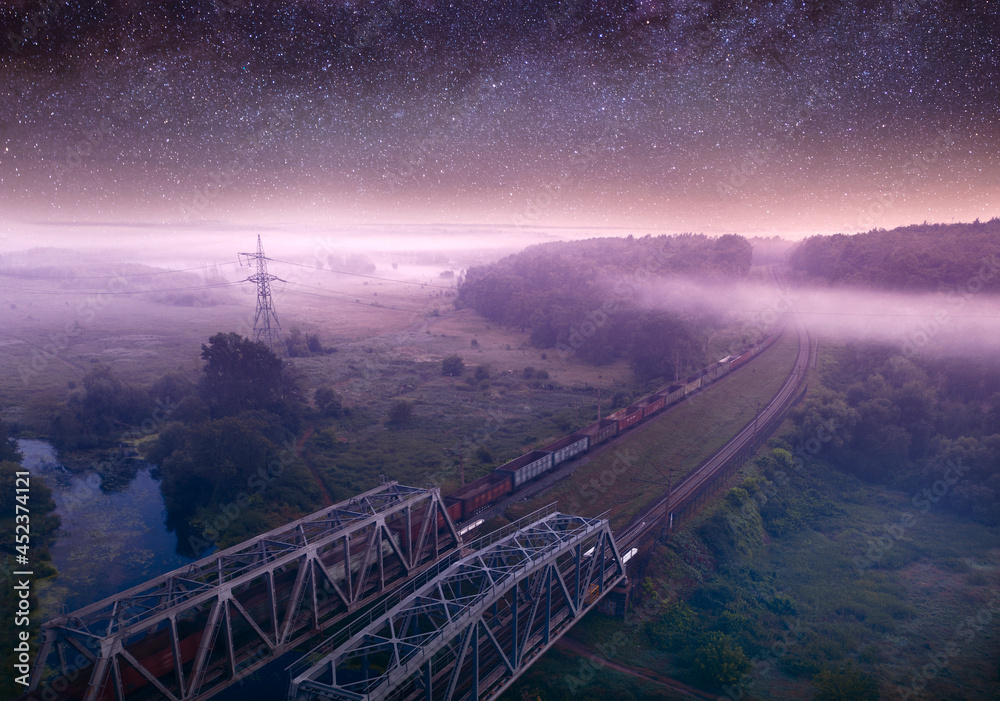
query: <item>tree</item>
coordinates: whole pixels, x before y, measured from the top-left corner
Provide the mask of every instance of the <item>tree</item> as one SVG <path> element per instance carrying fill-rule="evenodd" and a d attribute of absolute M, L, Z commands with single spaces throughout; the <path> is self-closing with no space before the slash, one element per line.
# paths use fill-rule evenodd
<path fill-rule="evenodd" d="M 245 412 L 238 415 L 207 421 L 185 429 L 174 423 L 161 434 L 157 453 L 167 456 L 161 464 L 163 479 L 162 489 L 168 510 L 174 514 L 193 514 L 199 507 L 229 498 L 240 490 L 255 489 L 254 481 L 263 482 L 279 464 L 277 443 L 283 438 L 278 417 L 261 412 Z"/>
<path fill-rule="evenodd" d="M 717 687 L 736 684 L 742 676 L 748 673 L 753 668 L 742 648 L 727 635 L 719 632 L 711 632 L 706 635 L 695 653 L 694 668 L 695 673 L 701 680 Z"/>
<path fill-rule="evenodd" d="M 148 393 L 143 389 L 124 382 L 106 365 L 96 365 L 84 376 L 81 387 L 72 390 L 67 398 L 50 417 L 49 434 L 55 444 L 64 449 L 103 447 L 112 444 L 128 431 L 128 427 L 137 425 L 150 415 L 151 407 Z"/>
<path fill-rule="evenodd" d="M 460 356 L 456 355 L 452 355 L 443 359 L 442 364 L 442 374 L 448 376 L 461 376 L 465 370 L 464 362 Z"/>
<path fill-rule="evenodd" d="M 289 357 L 304 357 L 309 355 L 310 353 L 306 338 L 298 327 L 291 327 L 284 341 L 286 348 Z"/>
<path fill-rule="evenodd" d="M 302 402 L 301 394 L 296 384 L 286 371 L 284 364 L 264 343 L 252 341 L 235 333 L 218 333 L 209 338 L 209 345 L 202 345 L 201 357 L 206 361 L 201 386 L 202 394 L 211 409 L 214 418 L 233 415 L 245 410 L 267 410 L 285 417 L 294 416 Z"/>
<path fill-rule="evenodd" d="M 630 340 L 630 345 L 626 354 L 630 365 L 640 378 L 647 379 L 661 377 L 672 378 L 681 368 L 677 367 L 677 361 L 682 366 L 687 362 L 701 360 L 699 345 L 695 338 L 693 329 L 680 318 L 667 312 L 648 312 L 639 318 Z"/>

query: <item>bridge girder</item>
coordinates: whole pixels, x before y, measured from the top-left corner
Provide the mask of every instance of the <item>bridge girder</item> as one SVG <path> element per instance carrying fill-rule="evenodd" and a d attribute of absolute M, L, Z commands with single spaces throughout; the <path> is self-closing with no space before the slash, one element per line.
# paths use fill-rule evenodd
<path fill-rule="evenodd" d="M 458 561 L 351 639 L 318 659 L 308 657 L 311 667 L 294 670 L 289 696 L 290 701 L 405 699 L 491 699 L 503 691 L 532 662 L 624 577 L 625 571 L 607 521 L 556 513 Z"/>
<path fill-rule="evenodd" d="M 43 624 L 43 642 L 31 676 L 30 695 L 42 693 L 48 699 L 196 701 L 210 696 L 334 624 L 452 552 L 462 543 L 437 489 L 424 489 L 388 483 L 91 605 Z"/>

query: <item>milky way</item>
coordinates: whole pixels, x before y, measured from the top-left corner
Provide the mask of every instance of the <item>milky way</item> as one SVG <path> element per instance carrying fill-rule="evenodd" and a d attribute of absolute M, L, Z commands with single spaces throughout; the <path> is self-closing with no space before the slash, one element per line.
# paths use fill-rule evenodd
<path fill-rule="evenodd" d="M 792 234 L 850 231 L 924 221 L 968 220 L 1000 215 L 998 88 L 1000 84 L 1000 1 L 965 3 L 932 1 L 692 2 L 569 0 L 558 2 L 239 0 L 169 2 L 20 0 L 0 10 L 0 204 L 8 221 L 283 222 L 473 221 L 512 225 L 617 225 L 688 231 Z"/>

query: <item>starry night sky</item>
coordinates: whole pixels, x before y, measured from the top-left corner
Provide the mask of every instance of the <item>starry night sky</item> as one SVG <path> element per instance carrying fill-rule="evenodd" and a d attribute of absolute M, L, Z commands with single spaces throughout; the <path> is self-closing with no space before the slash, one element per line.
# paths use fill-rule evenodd
<path fill-rule="evenodd" d="M 9 221 L 278 222 L 483 222 L 514 225 L 631 226 L 664 230 L 797 236 L 930 221 L 970 220 L 1000 215 L 1000 0 L 978 2 L 846 0 L 779 2 L 424 0 L 193 0 L 154 2 L 139 0 L 16 0 L 0 9 L 0 212 Z"/>

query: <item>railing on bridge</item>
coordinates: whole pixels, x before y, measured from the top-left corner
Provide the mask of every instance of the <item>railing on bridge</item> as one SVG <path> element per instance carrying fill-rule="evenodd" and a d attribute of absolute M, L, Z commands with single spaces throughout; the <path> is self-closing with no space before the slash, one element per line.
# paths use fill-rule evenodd
<path fill-rule="evenodd" d="M 437 491 L 388 483 L 109 598 L 43 624 L 43 643 L 31 677 L 29 698 L 140 701 L 152 700 L 195 701 L 208 697 L 345 618 L 457 550 L 461 541 Z"/>
<path fill-rule="evenodd" d="M 293 667 L 289 698 L 295 701 L 379 699 L 490 699 L 497 695 L 626 575 L 608 521 L 554 513 L 526 526 L 477 551 L 465 555 L 410 596 L 359 631 L 339 635 Z"/>

